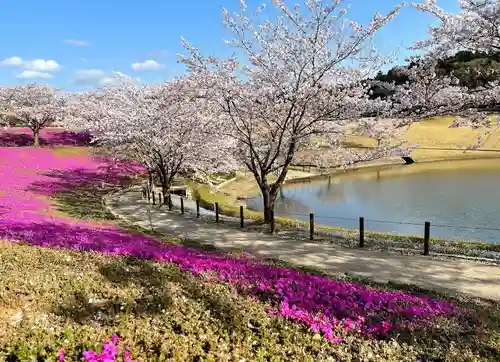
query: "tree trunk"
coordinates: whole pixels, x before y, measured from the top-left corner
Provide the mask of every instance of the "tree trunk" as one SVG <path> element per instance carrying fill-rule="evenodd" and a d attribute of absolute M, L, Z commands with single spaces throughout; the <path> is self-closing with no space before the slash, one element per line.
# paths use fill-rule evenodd
<path fill-rule="evenodd" d="M 270 225 L 270 233 L 275 233 L 274 210 L 275 202 L 277 194 L 276 192 L 271 192 L 269 185 L 267 185 L 261 188 L 263 197 L 264 217 L 264 222 Z"/>
<path fill-rule="evenodd" d="M 164 204 L 168 204 L 170 195 L 170 191 L 171 185 L 164 185 L 162 182 L 162 190 L 163 200 Z"/>
<path fill-rule="evenodd" d="M 168 205 L 169 203 L 171 184 L 172 186 L 173 175 L 171 175 L 168 171 L 161 167 L 158 167 L 158 177 L 160 181 L 162 189 L 163 202 Z"/>
<path fill-rule="evenodd" d="M 36 147 L 38 147 L 40 145 L 39 142 L 39 135 L 40 131 L 38 130 L 34 130 L 33 133 L 34 143 L 32 144 Z"/>
<path fill-rule="evenodd" d="M 149 170 L 148 171 L 148 186 L 149 190 L 152 190 L 153 186 L 153 171 Z"/>

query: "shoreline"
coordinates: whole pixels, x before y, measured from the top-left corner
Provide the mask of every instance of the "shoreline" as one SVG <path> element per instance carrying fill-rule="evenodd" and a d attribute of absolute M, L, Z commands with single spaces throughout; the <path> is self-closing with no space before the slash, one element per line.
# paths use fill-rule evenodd
<path fill-rule="evenodd" d="M 449 240 L 441 238 L 431 238 L 431 252 L 444 254 L 446 258 L 455 256 L 462 257 L 471 257 L 476 260 L 480 258 L 487 259 L 488 262 L 500 263 L 500 244 L 495 244 L 480 240 Z M 361 171 L 369 173 L 375 171 L 386 172 L 398 166 L 421 168 L 417 164 L 424 164 L 423 168 L 427 169 L 429 165 L 434 165 L 429 169 L 452 162 L 452 169 L 457 169 L 460 163 L 476 160 L 484 160 L 488 161 L 500 157 L 496 157 L 484 157 L 473 159 L 468 158 L 456 159 L 446 159 L 420 162 L 410 165 L 392 161 L 380 162 L 375 165 L 371 164 L 346 170 L 342 169 L 326 174 L 317 174 L 293 178 L 286 181 L 284 187 L 294 187 L 294 184 L 313 181 L 340 174 L 349 174 L 359 178 Z M 366 240 L 365 245 L 366 250 L 392 250 L 405 253 L 421 253 L 423 249 L 423 235 L 402 235 L 372 231 L 365 231 Z M 315 230 L 316 242 L 327 242 L 352 247 L 358 247 L 359 230 L 325 225 L 316 225 Z M 242 203 L 227 203 L 231 198 L 219 198 L 223 190 L 217 190 L 216 194 L 211 195 L 206 193 L 195 191 L 196 187 L 191 186 L 194 192 L 191 194 L 200 198 L 200 205 L 208 210 L 214 211 L 214 202 L 219 202 L 221 215 L 232 216 L 239 216 L 239 207 Z M 308 239 L 308 223 L 287 217 L 276 216 L 276 228 L 278 233 L 290 234 L 301 239 Z M 268 226 L 261 224 L 263 218 L 261 211 L 245 208 L 246 218 L 253 220 L 252 229 L 262 229 Z M 260 194 L 258 189 L 251 193 L 246 194 L 246 199 Z"/>
<path fill-rule="evenodd" d="M 345 168 L 335 168 L 329 169 L 325 172 L 318 171 L 312 172 L 300 171 L 307 166 L 291 166 L 289 172 L 302 172 L 308 174 L 304 176 L 292 177 L 285 180 L 283 187 L 287 187 L 289 185 L 323 179 L 334 176 L 340 176 L 352 175 L 355 177 L 361 173 L 365 172 L 367 173 L 377 171 L 381 172 L 394 170 L 396 166 L 407 167 L 407 170 L 413 170 L 409 167 L 417 168 L 423 165 L 422 168 L 433 165 L 437 166 L 451 163 L 456 165 L 461 162 L 480 161 L 488 161 L 496 159 L 500 159 L 500 153 L 495 155 L 485 155 L 481 156 L 475 155 L 471 157 L 467 157 L 427 159 L 420 161 L 416 160 L 414 164 L 408 165 L 403 162 L 400 157 L 374 162 L 370 161 Z M 228 180 L 217 186 L 217 191 L 223 192 L 221 188 L 238 181 L 236 176 L 235 178 Z M 256 188 L 242 196 L 246 199 L 259 195 L 260 191 L 256 185 Z M 418 173 L 432 171 L 436 171 L 433 167 L 409 173 Z M 451 170 L 457 169 L 459 167 L 450 167 Z M 394 177 L 396 175 L 390 175 Z"/>

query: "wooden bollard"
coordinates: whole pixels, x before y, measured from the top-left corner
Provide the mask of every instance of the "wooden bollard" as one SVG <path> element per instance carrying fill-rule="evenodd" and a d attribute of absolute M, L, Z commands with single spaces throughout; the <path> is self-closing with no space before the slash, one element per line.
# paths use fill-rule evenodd
<path fill-rule="evenodd" d="M 310 240 L 314 240 L 314 214 L 312 213 L 310 213 Z"/>
<path fill-rule="evenodd" d="M 242 205 L 240 205 L 240 227 L 243 228 L 244 228 L 244 209 Z"/>
<path fill-rule="evenodd" d="M 424 232 L 424 250 L 423 255 L 429 255 L 430 251 L 430 222 L 426 221 L 425 223 Z"/>
<path fill-rule="evenodd" d="M 362 248 L 364 247 L 364 217 L 360 217 L 359 220 L 359 247 Z"/>

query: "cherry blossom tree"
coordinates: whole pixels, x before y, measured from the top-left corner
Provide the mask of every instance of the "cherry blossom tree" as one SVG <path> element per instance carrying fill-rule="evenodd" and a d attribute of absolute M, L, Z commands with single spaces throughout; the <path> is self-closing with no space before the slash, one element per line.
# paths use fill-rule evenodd
<path fill-rule="evenodd" d="M 164 201 L 167 199 L 173 179 L 180 174 L 190 176 L 211 173 L 232 168 L 231 149 L 235 143 L 218 133 L 217 125 L 205 117 L 204 108 L 201 104 L 204 95 L 200 93 L 193 78 L 186 77 L 158 85 L 139 86 L 127 78 L 120 77 L 116 84 L 82 96 L 83 102 L 76 103 L 75 118 L 84 120 L 91 131 L 98 136 L 100 141 L 118 151 L 130 154 L 140 161 L 147 169 L 152 183 L 153 174 L 157 176 L 161 184 Z"/>
<path fill-rule="evenodd" d="M 366 149 L 359 150 L 354 147 L 349 150 L 352 153 L 351 158 L 359 162 L 390 157 L 396 157 L 409 156 L 412 150 L 419 147 L 416 145 L 408 145 L 406 140 L 402 136 L 411 123 L 404 119 L 400 119 L 396 118 L 392 119 L 388 118 L 374 117 L 376 118 L 363 118 L 356 122 L 355 129 L 353 129 L 352 134 L 366 137 L 375 141 L 376 143 L 374 147 L 369 147 Z"/>
<path fill-rule="evenodd" d="M 429 30 L 430 35 L 427 39 L 416 42 L 412 48 L 426 50 L 427 56 L 436 60 L 442 59 L 464 50 L 474 53 L 479 53 L 491 56 L 496 56 L 500 54 L 500 34 L 498 30 L 500 15 L 500 3 L 496 0 L 459 0 L 460 12 L 452 14 L 446 12 L 438 6 L 436 0 L 426 0 L 422 3 L 412 3 L 414 7 L 421 11 L 434 15 L 439 21 L 438 26 L 431 26 Z M 497 107 L 500 103 L 500 87 L 497 81 L 490 81 L 465 95 L 467 100 L 462 108 L 463 112 L 459 114 L 450 127 L 454 128 L 459 127 L 484 128 L 491 129 L 491 122 L 486 114 L 477 112 L 477 109 L 485 109 Z M 467 148 L 472 149 L 479 148 L 492 132 L 488 130 L 485 134 L 486 138 L 478 137 L 477 142 Z M 451 93 L 448 99 L 456 104 L 458 100 Z M 459 98 L 461 102 L 465 98 Z"/>
<path fill-rule="evenodd" d="M 491 55 L 500 54 L 500 33 L 498 30 L 500 15 L 500 3 L 496 0 L 458 0 L 461 11 L 453 14 L 447 13 L 437 5 L 437 0 L 426 0 L 422 3 L 413 3 L 412 5 L 419 10 L 434 15 L 440 22 L 437 26 L 433 26 L 429 28 L 430 38 L 419 41 L 414 44 L 413 49 L 425 49 L 436 58 L 442 58 L 452 55 L 461 50 L 468 50 L 474 52 L 482 52 Z"/>
<path fill-rule="evenodd" d="M 498 101 L 498 88 L 494 86 L 487 89 L 470 91 L 465 87 L 459 86 L 457 78 L 441 76 L 437 72 L 437 61 L 428 55 L 418 61 L 418 66 L 409 70 L 409 81 L 405 84 L 397 87 L 393 98 L 398 109 L 397 113 L 402 117 L 409 117 L 417 120 L 429 117 L 453 115 L 456 116 L 449 128 L 469 127 L 473 129 L 485 128 L 484 136 L 478 136 L 474 143 L 467 146 L 466 150 L 479 148 L 486 142 L 493 131 L 489 117 L 485 112 L 478 112 L 477 108 L 483 105 L 488 105 Z"/>
<path fill-rule="evenodd" d="M 27 85 L 6 87 L 2 90 L 4 109 L 7 113 L 20 121 L 26 127 L 32 131 L 34 140 L 34 146 L 39 146 L 39 136 L 42 129 L 54 122 L 62 121 L 66 114 L 66 104 L 67 98 L 57 90 L 50 86 L 37 84 L 29 84 Z"/>
<path fill-rule="evenodd" d="M 229 30 L 233 38 L 227 42 L 235 51 L 235 55 L 227 59 L 219 59 L 213 56 L 205 57 L 192 45 L 183 39 L 183 44 L 190 55 L 179 57 L 190 71 L 204 77 L 205 87 L 211 89 L 212 99 L 211 107 L 216 119 L 224 125 L 225 133 L 237 141 L 237 158 L 252 173 L 262 192 L 265 222 L 271 222 L 273 232 L 274 205 L 278 191 L 285 179 L 289 168 L 299 151 L 322 148 L 328 156 L 320 159 L 350 164 L 353 160 L 338 152 L 350 124 L 365 111 L 368 100 L 368 85 L 362 82 L 384 59 L 375 50 L 368 47 L 370 38 L 397 14 L 399 6 L 386 15 L 375 14 L 371 22 L 365 26 L 347 20 L 347 9 L 342 7 L 342 0 L 329 1 L 311 0 L 305 2 L 305 9 L 297 5 L 291 10 L 281 0 L 276 0 L 274 4 L 277 15 L 271 19 L 262 16 L 264 5 L 260 6 L 254 15 L 247 15 L 246 1 L 241 1 L 241 12 L 233 15 L 223 9 L 224 24 Z M 272 182 L 269 176 L 274 174 L 277 178 Z"/>
<path fill-rule="evenodd" d="M 398 114 L 402 117 L 411 117 L 417 120 L 433 116 L 439 116 L 452 114 L 460 111 L 470 105 L 471 99 L 466 88 L 459 86 L 458 80 L 452 77 L 447 77 L 439 75 L 436 68 L 437 64 L 435 60 L 431 58 L 421 58 L 413 61 L 419 65 L 407 70 L 409 81 L 402 85 L 397 86 L 393 99 Z"/>
<path fill-rule="evenodd" d="M 430 36 L 426 39 L 417 41 L 411 49 L 427 50 L 427 55 L 435 59 L 442 59 L 454 55 L 459 51 L 467 51 L 492 57 L 500 56 L 500 34 L 499 30 L 500 4 L 497 0 L 458 0 L 458 4 L 461 10 L 457 13 L 447 13 L 437 5 L 436 0 L 426 0 L 422 3 L 412 3 L 414 7 L 420 11 L 434 15 L 439 21 L 438 26 L 431 26 L 429 30 Z M 497 81 L 490 80 L 477 90 L 470 93 L 475 93 L 474 104 L 485 106 L 498 105 L 498 93 L 500 89 Z M 491 69 L 475 69 L 474 72 L 485 79 L 491 79 Z M 486 104 L 485 97 L 489 99 L 490 103 Z M 495 95 L 492 100 L 491 94 Z M 490 91 L 488 95 L 483 94 Z"/>
<path fill-rule="evenodd" d="M 486 128 L 491 128 L 492 124 L 487 114 L 479 112 L 476 110 L 472 110 L 465 113 L 458 115 L 457 116 L 449 127 L 450 128 L 454 128 L 469 127 L 473 129 Z"/>

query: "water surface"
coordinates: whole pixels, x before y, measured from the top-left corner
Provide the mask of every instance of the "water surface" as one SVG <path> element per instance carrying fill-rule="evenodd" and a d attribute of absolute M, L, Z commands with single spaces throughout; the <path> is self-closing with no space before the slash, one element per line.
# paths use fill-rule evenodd
<path fill-rule="evenodd" d="M 275 214 L 305 221 L 309 220 L 309 213 L 315 213 L 316 224 L 354 228 L 358 228 L 360 215 L 365 217 L 365 229 L 370 230 L 411 235 L 423 234 L 425 220 L 431 222 L 431 236 L 449 239 L 483 240 L 493 243 L 500 243 L 500 159 L 455 161 L 424 164 L 403 165 L 379 170 L 349 172 L 327 178 L 296 184 L 290 184 L 283 188 L 278 197 Z M 261 209 L 262 202 L 260 196 L 248 200 L 248 208 Z"/>

